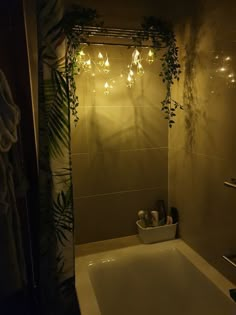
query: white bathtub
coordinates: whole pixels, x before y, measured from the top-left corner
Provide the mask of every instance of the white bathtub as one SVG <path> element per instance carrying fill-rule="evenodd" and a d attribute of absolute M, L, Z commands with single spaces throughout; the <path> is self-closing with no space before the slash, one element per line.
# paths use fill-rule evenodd
<path fill-rule="evenodd" d="M 236 315 L 236 305 L 229 297 L 229 289 L 235 286 L 226 279 L 195 252 L 181 240 L 177 240 L 149 245 L 140 244 L 136 236 L 88 244 L 80 246 L 76 249 L 77 254 L 76 261 L 76 286 L 82 315 L 203 315 Z"/>

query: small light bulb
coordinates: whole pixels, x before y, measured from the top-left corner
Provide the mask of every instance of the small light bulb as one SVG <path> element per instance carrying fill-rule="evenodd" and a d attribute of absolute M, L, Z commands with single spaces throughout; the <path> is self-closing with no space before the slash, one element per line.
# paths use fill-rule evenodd
<path fill-rule="evenodd" d="M 76 60 L 78 63 L 78 65 L 83 65 L 85 57 L 85 54 L 83 50 L 80 50 L 78 54 L 78 58 L 76 58 Z"/>
<path fill-rule="evenodd" d="M 144 71 L 143 67 L 141 63 L 138 63 L 137 68 L 137 73 L 140 77 L 141 76 L 144 74 Z"/>
<path fill-rule="evenodd" d="M 129 74 L 128 73 L 127 82 L 127 87 L 131 87 L 130 88 L 133 86 L 134 82 L 134 81 L 133 77 Z"/>
<path fill-rule="evenodd" d="M 104 87 L 105 89 L 104 94 L 107 95 L 110 93 L 109 90 L 109 86 L 108 82 L 105 82 Z"/>
<path fill-rule="evenodd" d="M 148 55 L 147 60 L 149 64 L 152 64 L 154 61 L 154 54 L 153 50 L 150 49 L 148 53 Z"/>
<path fill-rule="evenodd" d="M 132 69 L 130 69 L 129 74 L 130 76 L 134 76 L 134 73 Z"/>
<path fill-rule="evenodd" d="M 140 52 L 136 49 L 135 49 L 132 55 L 132 63 L 136 65 L 139 63 L 140 57 Z"/>
<path fill-rule="evenodd" d="M 110 64 L 108 58 L 107 58 L 104 64 L 104 69 L 102 70 L 106 73 L 109 73 L 110 69 Z"/>
<path fill-rule="evenodd" d="M 231 59 L 230 55 L 229 57 L 228 55 L 225 59 L 226 61 L 230 61 Z"/>
<path fill-rule="evenodd" d="M 234 83 L 235 83 L 235 79 L 232 79 L 231 82 Z"/>
<path fill-rule="evenodd" d="M 98 55 L 98 65 L 103 66 L 104 64 L 104 58 L 101 52 L 99 52 Z"/>
<path fill-rule="evenodd" d="M 219 59 L 219 56 L 217 55 L 216 54 L 215 59 Z"/>
<path fill-rule="evenodd" d="M 85 60 L 83 67 L 84 67 L 84 71 L 88 72 L 89 71 L 90 71 L 92 67 L 91 62 L 91 61 L 89 58 L 86 62 Z"/>
<path fill-rule="evenodd" d="M 225 67 L 221 67 L 219 70 L 222 72 L 226 71 L 226 68 Z"/>
<path fill-rule="evenodd" d="M 234 74 L 232 73 L 227 76 L 230 78 L 234 77 Z"/>

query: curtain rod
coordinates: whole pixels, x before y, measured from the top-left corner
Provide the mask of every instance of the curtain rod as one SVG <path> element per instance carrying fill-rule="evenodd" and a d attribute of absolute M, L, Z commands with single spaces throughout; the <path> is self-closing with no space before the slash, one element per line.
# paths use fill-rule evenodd
<path fill-rule="evenodd" d="M 135 44 L 133 39 L 138 39 L 141 37 L 149 35 L 151 33 L 152 36 L 158 36 L 159 34 L 154 31 L 145 31 L 141 29 L 133 29 L 117 28 L 89 26 L 81 26 L 77 25 L 72 29 L 79 34 L 84 33 L 88 37 L 88 41 L 82 44 L 101 45 L 121 46 L 130 47 L 153 48 L 164 48 L 167 46 L 156 46 L 152 44 Z M 100 37 L 105 38 L 111 41 L 90 41 L 89 37 L 90 39 L 95 37 L 100 38 Z M 113 39 L 120 40 L 119 44 L 110 40 Z M 128 40 L 132 42 L 127 43 Z"/>

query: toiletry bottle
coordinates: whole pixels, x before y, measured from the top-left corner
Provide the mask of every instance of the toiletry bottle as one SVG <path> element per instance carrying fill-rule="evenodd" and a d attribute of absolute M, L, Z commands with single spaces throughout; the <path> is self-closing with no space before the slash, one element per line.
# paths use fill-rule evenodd
<path fill-rule="evenodd" d="M 151 210 L 152 220 L 152 226 L 154 227 L 158 226 L 159 217 L 158 212 L 158 211 L 153 210 L 152 212 Z"/>
<path fill-rule="evenodd" d="M 141 222 L 142 227 L 146 227 L 146 223 L 145 220 L 146 222 L 145 217 L 145 211 L 141 210 L 139 211 L 138 212 L 138 216 Z"/>
<path fill-rule="evenodd" d="M 159 225 L 163 225 L 166 224 L 166 212 L 164 200 L 157 200 L 157 204 L 156 202 L 158 212 L 159 214 Z"/>

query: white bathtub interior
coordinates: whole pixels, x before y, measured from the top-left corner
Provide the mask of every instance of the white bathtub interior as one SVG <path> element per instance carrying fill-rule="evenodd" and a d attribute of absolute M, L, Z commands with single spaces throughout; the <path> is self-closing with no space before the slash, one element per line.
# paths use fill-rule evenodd
<path fill-rule="evenodd" d="M 235 287 L 195 252 L 181 240 L 177 240 L 149 245 L 141 244 L 135 236 L 121 239 L 94 243 L 86 245 L 82 245 L 77 248 L 78 255 L 76 259 L 76 286 L 82 315 L 152 315 L 156 314 L 163 315 L 175 314 L 180 315 L 231 315 L 236 314 L 236 305 L 229 297 L 228 289 Z"/>

